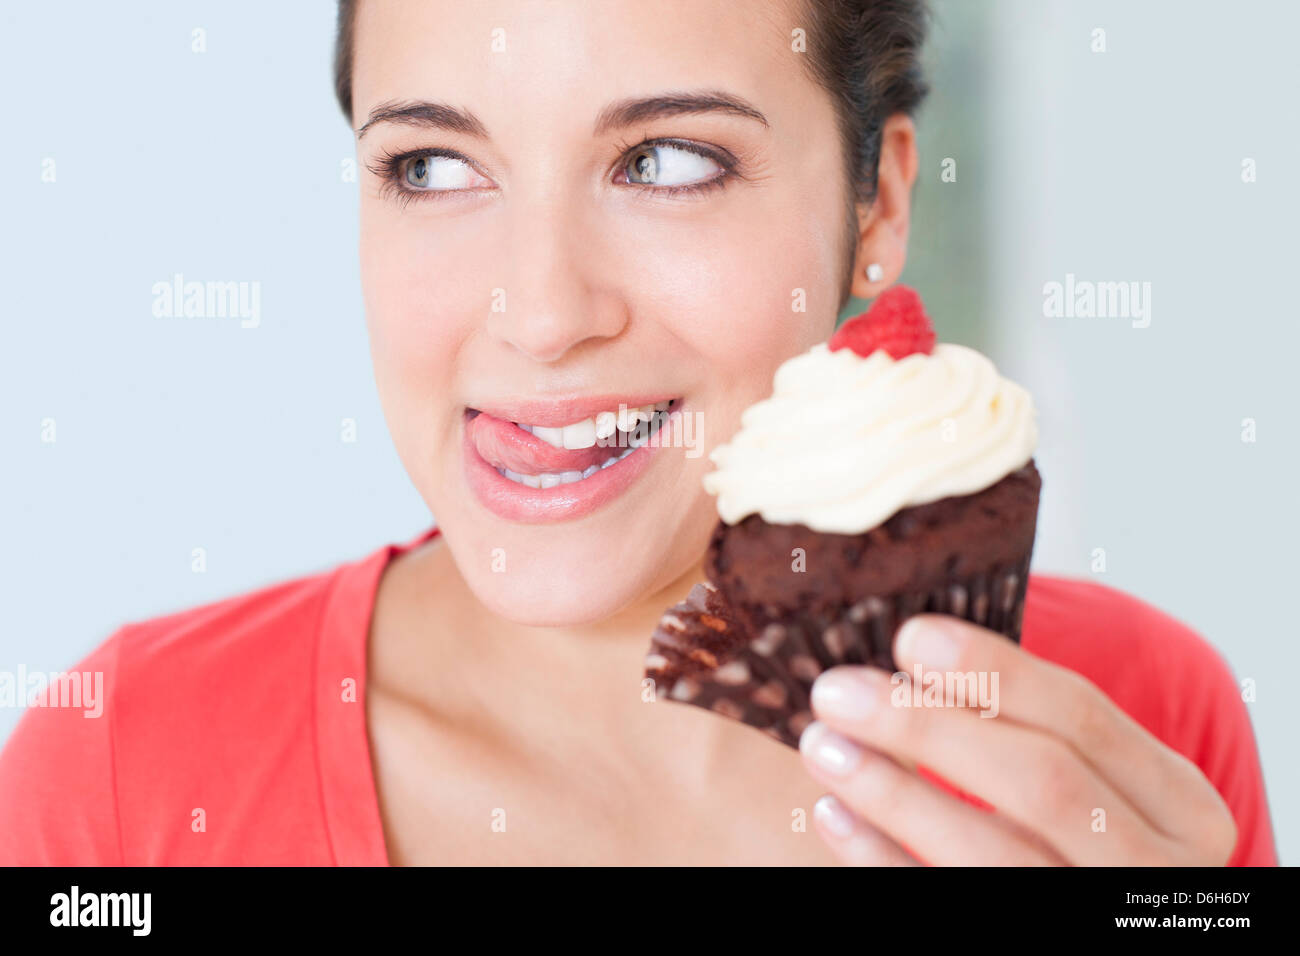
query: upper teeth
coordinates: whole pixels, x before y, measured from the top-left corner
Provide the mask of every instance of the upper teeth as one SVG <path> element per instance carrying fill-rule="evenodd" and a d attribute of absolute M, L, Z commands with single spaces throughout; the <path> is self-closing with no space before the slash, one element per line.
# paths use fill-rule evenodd
<path fill-rule="evenodd" d="M 556 448 L 581 449 L 593 447 L 598 440 L 612 436 L 616 428 L 623 431 L 632 431 L 640 421 L 650 422 L 656 412 L 667 411 L 670 401 L 661 402 L 632 408 L 622 406 L 616 411 L 602 411 L 592 418 L 558 427 L 538 426 L 517 422 L 519 427 Z"/>

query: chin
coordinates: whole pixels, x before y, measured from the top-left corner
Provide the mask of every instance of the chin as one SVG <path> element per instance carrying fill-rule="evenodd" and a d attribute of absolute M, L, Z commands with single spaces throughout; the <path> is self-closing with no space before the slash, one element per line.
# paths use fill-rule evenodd
<path fill-rule="evenodd" d="M 486 517 L 468 502 L 466 508 L 448 510 L 446 501 L 442 502 L 445 519 L 438 522 L 452 557 L 472 594 L 489 611 L 510 622 L 537 627 L 581 626 L 608 619 L 648 599 L 659 601 L 658 593 L 690 570 L 705 547 L 715 516 L 711 500 L 702 490 L 693 503 L 668 487 L 632 509 L 616 507 L 595 512 L 583 521 L 544 525 L 521 525 Z"/>
<path fill-rule="evenodd" d="M 517 624 L 534 627 L 575 627 L 595 623 L 611 616 L 638 597 L 637 589 L 625 585 L 615 591 L 591 588 L 574 588 L 570 580 L 535 578 L 529 583 L 536 586 L 536 592 L 521 596 L 514 588 L 502 586 L 501 582 L 486 580 L 481 575 L 469 581 L 469 585 L 481 603 L 499 617 Z"/>
<path fill-rule="evenodd" d="M 610 556 L 592 538 L 568 548 L 560 541 L 538 547 L 532 542 L 498 546 L 496 571 L 491 560 L 466 562 L 456 560 L 472 593 L 489 611 L 514 623 L 539 627 L 579 626 L 606 619 L 645 596 L 657 579 L 659 570 L 652 558 L 656 550 L 643 548 L 633 560 Z M 473 547 L 473 553 L 491 553 L 493 549 L 485 544 Z M 554 538 L 569 537 L 552 531 Z"/>

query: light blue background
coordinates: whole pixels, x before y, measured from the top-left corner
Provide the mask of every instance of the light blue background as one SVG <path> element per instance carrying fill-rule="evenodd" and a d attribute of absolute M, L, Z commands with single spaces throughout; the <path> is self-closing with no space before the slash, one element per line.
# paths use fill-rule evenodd
<path fill-rule="evenodd" d="M 358 279 L 356 186 L 340 174 L 354 144 L 331 96 L 332 2 L 11 3 L 0 10 L 0 79 L 8 93 L 0 176 L 0 256 L 6 312 L 0 334 L 0 594 L 5 606 L 0 668 L 67 669 L 119 625 L 332 566 L 417 533 L 431 520 L 388 441 L 371 376 Z M 1204 633 L 1259 693 L 1250 707 L 1263 757 L 1280 853 L 1300 852 L 1300 776 L 1295 768 L 1300 629 L 1295 619 L 1298 324 L 1296 285 L 1300 81 L 1291 44 L 1300 31 L 1300 6 L 1282 3 L 943 2 L 930 56 L 936 92 L 921 115 L 922 167 L 907 280 L 922 289 L 943 337 L 983 348 L 1039 402 L 1044 489 L 1036 568 L 1088 576 L 1094 548 L 1106 549 L 1104 581 L 1152 601 Z M 1041 287 L 1070 273 L 1087 280 L 1152 282 L 1152 326 L 1136 330 L 1124 319 L 1045 319 Z M 261 283 L 261 327 L 242 330 L 237 319 L 155 319 L 150 288 L 180 272 L 190 279 Z M 191 549 L 206 548 L 207 573 L 191 573 Z M 1240 441 L 1242 418 L 1257 420 L 1258 442 Z M 1257 160 L 1258 182 L 1241 182 L 1242 158 Z M 938 179 L 944 157 L 957 160 L 957 182 Z M 206 30 L 206 53 L 191 53 L 193 28 Z M 1106 30 L 1106 53 L 1090 52 L 1095 27 Z M 41 442 L 42 420 L 53 418 L 58 441 Z M 346 418 L 356 420 L 357 442 L 340 440 Z M 0 709 L 0 736 L 22 713 Z M 45 159 L 55 160 L 56 183 L 40 181 Z"/>

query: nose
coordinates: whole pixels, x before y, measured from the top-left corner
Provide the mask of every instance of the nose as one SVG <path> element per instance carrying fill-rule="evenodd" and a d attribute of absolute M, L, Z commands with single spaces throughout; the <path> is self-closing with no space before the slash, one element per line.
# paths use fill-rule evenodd
<path fill-rule="evenodd" d="M 616 336 L 626 327 L 627 315 L 623 303 L 612 293 L 608 277 L 601 275 L 599 239 L 592 224 L 571 198 L 517 204 L 503 220 L 508 233 L 504 243 L 508 256 L 507 284 L 493 294 L 487 325 L 488 334 L 540 363 L 554 363 L 579 349 Z"/>

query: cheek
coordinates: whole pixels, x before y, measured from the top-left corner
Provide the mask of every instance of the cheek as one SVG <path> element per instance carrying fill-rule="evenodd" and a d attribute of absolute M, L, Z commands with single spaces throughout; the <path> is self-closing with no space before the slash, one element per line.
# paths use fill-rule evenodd
<path fill-rule="evenodd" d="M 739 426 L 743 409 L 769 395 L 777 366 L 830 336 L 837 314 L 839 289 L 837 239 L 817 225 L 836 213 L 831 209 L 819 214 L 805 207 L 779 211 L 760 205 L 753 215 L 737 210 L 710 227 L 676 238 L 677 249 L 665 259 L 657 287 L 663 316 L 671 316 L 677 333 L 701 365 L 699 397 L 708 419 L 698 424 L 706 451 L 729 439 Z M 705 455 L 691 464 L 698 476 L 712 468 Z"/>
<path fill-rule="evenodd" d="M 834 212 L 819 213 L 803 208 L 791 209 L 787 215 L 766 204 L 737 203 L 714 220 L 690 229 L 665 229 L 662 236 L 653 235 L 654 227 L 644 229 L 638 247 L 655 252 L 642 254 L 636 274 L 648 313 L 667 324 L 686 351 L 701 361 L 710 385 L 746 399 L 745 404 L 768 394 L 777 365 L 830 336 L 837 314 L 839 285 L 837 248 L 829 233 L 817 225 Z"/>
<path fill-rule="evenodd" d="M 417 403 L 427 411 L 431 395 L 445 396 L 456 388 L 456 358 L 464 342 L 491 307 L 494 283 L 500 285 L 500 277 L 492 274 L 492 261 L 486 236 L 461 224 L 441 222 L 413 206 L 404 212 L 379 202 L 361 204 L 360 261 L 367 325 L 379 389 L 398 407 Z"/>
<path fill-rule="evenodd" d="M 416 229 L 386 211 L 366 210 L 363 206 L 360 236 L 360 260 L 366 319 L 374 375 L 388 429 L 398 453 L 418 487 L 427 491 L 435 481 L 433 471 L 437 450 L 455 427 L 454 404 L 447 400 L 455 378 L 454 361 L 463 332 L 463 317 L 477 314 L 467 302 L 476 287 L 446 256 L 454 253 L 432 229 Z"/>
<path fill-rule="evenodd" d="M 438 250 L 383 212 L 368 213 L 363 208 L 360 245 L 360 261 L 367 322 L 377 371 L 395 375 L 405 368 L 419 368 L 440 354 L 435 340 L 440 326 L 434 319 L 438 311 L 435 307 L 444 291 L 439 288 Z"/>

